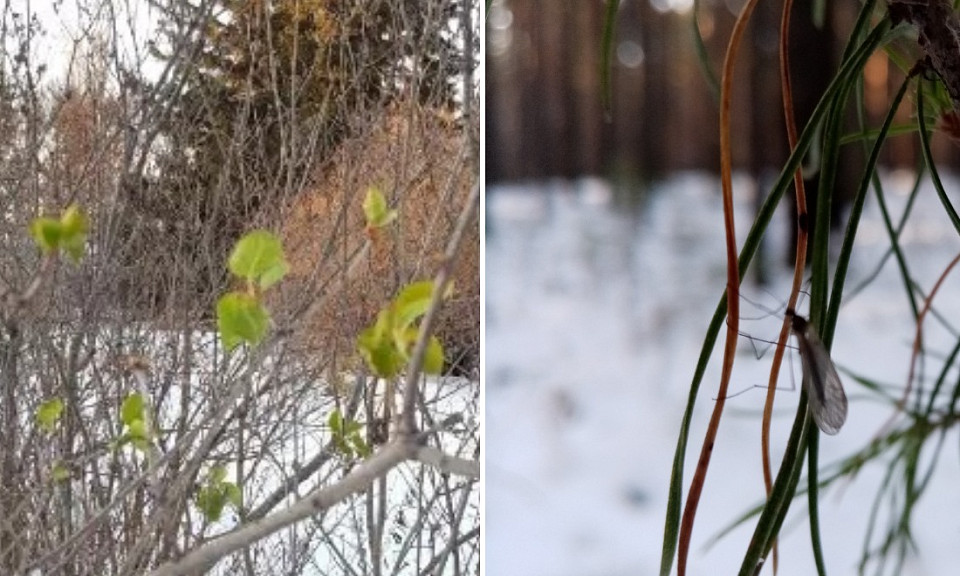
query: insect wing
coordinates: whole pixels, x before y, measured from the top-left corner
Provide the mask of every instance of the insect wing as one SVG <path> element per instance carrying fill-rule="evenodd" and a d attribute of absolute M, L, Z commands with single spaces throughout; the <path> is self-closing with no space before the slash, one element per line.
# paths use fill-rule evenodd
<path fill-rule="evenodd" d="M 803 369 L 803 383 L 807 390 L 809 407 L 814 420 L 818 426 L 825 434 L 836 435 L 846 420 L 848 404 L 841 381 L 829 354 L 809 323 L 802 322 L 802 330 L 796 330 Z"/>

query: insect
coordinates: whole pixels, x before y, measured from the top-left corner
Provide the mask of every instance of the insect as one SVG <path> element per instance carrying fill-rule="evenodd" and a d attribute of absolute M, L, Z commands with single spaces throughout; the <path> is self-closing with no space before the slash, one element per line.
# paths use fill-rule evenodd
<path fill-rule="evenodd" d="M 825 434 L 836 435 L 846 420 L 848 404 L 841 381 L 828 352 L 811 324 L 792 309 L 787 308 L 786 314 L 791 317 L 791 329 L 797 339 L 803 372 L 802 382 L 807 391 L 809 409 L 814 420 L 818 426 Z"/>

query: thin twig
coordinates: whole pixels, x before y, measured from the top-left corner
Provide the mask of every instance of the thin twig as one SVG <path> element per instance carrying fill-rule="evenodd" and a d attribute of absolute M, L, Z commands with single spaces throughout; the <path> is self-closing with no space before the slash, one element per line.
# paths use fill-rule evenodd
<path fill-rule="evenodd" d="M 444 254 L 444 258 L 434 281 L 434 289 L 430 305 L 421 323 L 417 341 L 408 364 L 403 394 L 403 412 L 401 416 L 400 435 L 409 435 L 415 433 L 416 429 L 415 413 L 419 388 L 417 381 L 420 376 L 429 339 L 445 293 L 450 282 L 456 257 L 468 227 L 472 224 L 479 207 L 480 184 L 475 184 L 463 207 L 456 226 L 451 236 Z"/>

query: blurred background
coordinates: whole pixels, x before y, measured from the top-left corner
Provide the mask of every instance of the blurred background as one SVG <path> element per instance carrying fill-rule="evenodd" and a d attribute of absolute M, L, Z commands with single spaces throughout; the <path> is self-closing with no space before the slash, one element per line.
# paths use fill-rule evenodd
<path fill-rule="evenodd" d="M 492 4 L 487 21 L 486 66 L 487 180 L 492 183 L 599 175 L 620 179 L 658 179 L 679 170 L 719 170 L 717 91 L 710 76 L 718 74 L 729 35 L 743 0 L 703 0 L 697 13 L 706 59 L 699 58 L 694 33 L 693 0 L 622 0 L 617 14 L 612 69 L 612 98 L 610 115 L 605 115 L 599 86 L 604 2 L 552 2 L 548 0 L 497 0 Z M 760 2 L 756 7 L 738 60 L 732 106 L 735 165 L 756 172 L 780 166 L 787 156 L 779 77 L 778 32 L 782 2 Z M 791 61 L 795 106 L 801 127 L 831 79 L 861 3 L 796 0 L 791 29 Z M 885 52 L 876 52 L 867 65 L 863 79 L 864 111 L 870 125 L 880 122 L 904 76 Z M 883 165 L 914 167 L 919 157 L 913 138 L 891 140 L 882 157 Z M 960 149 L 946 141 L 935 142 L 937 158 L 950 163 L 960 158 Z M 898 120 L 908 121 L 912 106 L 905 104 Z"/>
<path fill-rule="evenodd" d="M 692 0 L 622 0 L 616 17 L 610 111 L 604 110 L 599 65 L 605 1 L 495 0 L 489 10 L 486 32 L 486 256 L 485 569 L 495 575 L 642 575 L 658 573 L 671 464 L 697 356 L 726 280 L 719 182 L 718 98 L 711 76 L 719 70 L 740 0 L 702 0 L 696 14 L 706 56 L 698 57 Z M 693 534 L 691 574 L 728 574 L 737 571 L 756 519 L 723 532 L 765 497 L 760 466 L 760 417 L 771 354 L 762 341 L 775 339 L 781 319 L 768 310 L 781 310 L 788 295 L 793 232 L 789 198 L 767 232 L 758 270 L 745 286 L 741 330 L 756 340 L 742 337 L 732 387 Z M 871 195 L 860 226 L 832 352 L 850 397 L 850 416 L 841 435 L 822 438 L 820 462 L 831 471 L 866 445 L 893 410 L 862 384 L 869 381 L 898 395 L 906 383 L 915 326 L 878 204 Z M 896 548 L 896 505 L 879 503 L 888 468 L 870 465 L 820 495 L 825 560 L 831 574 L 880 573 L 884 553 L 899 555 L 893 565 L 899 574 L 951 574 L 956 562 L 959 463 L 925 455 L 924 464 L 936 469 L 912 513 L 924 522 L 907 523 L 917 549 Z M 777 44 L 781 3 L 759 2 L 737 64 L 732 110 L 737 230 L 740 242 L 788 154 L 781 105 Z M 899 237 L 915 285 L 927 291 L 960 249 L 956 232 L 922 171 L 917 132 L 906 131 L 886 141 L 880 161 L 883 197 L 895 223 L 904 218 Z M 794 98 L 801 129 L 834 72 L 861 3 L 796 0 L 791 31 Z M 860 112 L 868 127 L 879 126 L 911 63 L 878 50 L 864 69 Z M 793 505 L 782 534 L 780 574 L 815 574 L 803 498 Z M 799 397 L 799 359 L 794 355 L 782 372 L 773 425 L 773 461 L 778 464 Z M 708 366 L 693 417 L 684 483 L 687 490 L 721 374 L 715 357 Z M 863 170 L 863 146 L 843 146 L 833 224 L 840 225 Z M 951 171 L 960 159 L 960 147 L 940 133 L 931 142 L 949 195 L 958 188 Z M 945 321 L 924 334 L 924 344 L 943 357 L 957 330 Z M 960 282 L 948 277 L 940 293 L 943 318 L 958 317 Z M 894 125 L 910 125 L 916 106 L 909 91 Z M 960 437 L 951 429 L 945 445 L 955 446 Z M 808 198 L 816 185 L 816 170 L 808 182 Z"/>

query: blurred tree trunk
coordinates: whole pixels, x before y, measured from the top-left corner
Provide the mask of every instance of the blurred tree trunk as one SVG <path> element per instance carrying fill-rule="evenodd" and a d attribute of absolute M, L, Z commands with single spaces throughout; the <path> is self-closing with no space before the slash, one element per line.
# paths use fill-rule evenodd
<path fill-rule="evenodd" d="M 530 142 L 535 150 L 537 176 L 567 176 L 572 172 L 570 163 L 574 144 L 570 139 L 569 120 L 566 108 L 571 99 L 568 71 L 571 64 L 567 55 L 569 37 L 569 20 L 574 9 L 570 2 L 538 1 L 514 2 L 518 9 L 521 4 L 525 5 L 524 12 L 529 18 L 524 29 L 529 30 L 534 40 L 534 49 L 541 64 L 536 74 L 526 79 L 528 83 L 524 92 L 524 110 L 532 111 L 531 117 L 536 123 L 534 133 L 543 135 L 538 142 Z"/>
<path fill-rule="evenodd" d="M 778 44 L 781 8 L 779 4 L 764 2 L 757 5 L 751 21 L 752 59 L 750 74 L 751 93 L 757 101 L 771 104 L 751 107 L 750 144 L 750 171 L 756 187 L 754 208 L 757 213 L 770 192 L 771 173 L 786 160 L 788 148 L 782 107 L 774 104 L 782 101 L 780 86 L 780 70 Z M 765 264 L 765 243 L 761 242 L 754 266 L 754 279 L 761 285 L 766 283 L 768 274 Z"/>
<path fill-rule="evenodd" d="M 517 180 L 555 177 L 574 178 L 581 175 L 603 173 L 611 156 L 612 128 L 604 124 L 600 85 L 600 43 L 604 5 L 600 3 L 574 3 L 545 0 L 506 3 L 502 8 L 510 13 L 509 47 L 488 56 L 489 70 L 487 96 L 488 130 L 493 171 L 488 163 L 488 180 L 508 179 Z"/>
<path fill-rule="evenodd" d="M 818 28 L 812 19 L 814 0 L 795 0 L 790 29 L 790 51 L 793 97 L 798 134 L 803 130 L 836 70 L 842 48 L 835 32 L 834 3 L 825 2 L 825 14 L 823 26 Z M 847 145 L 841 148 L 834 190 L 830 224 L 833 228 L 840 224 L 843 208 L 855 192 L 863 161 L 860 147 Z M 819 171 L 805 179 L 809 231 L 811 240 L 816 226 L 817 199 L 820 175 Z M 791 201 L 790 239 L 788 251 L 784 256 L 788 267 L 793 265 L 796 253 L 797 218 L 795 201 Z M 820 147 L 820 140 L 815 140 L 813 147 Z"/>
<path fill-rule="evenodd" d="M 483 109 L 485 136 L 485 141 L 480 144 L 484 149 L 483 155 L 486 181 L 491 182 L 502 180 L 507 172 L 504 165 L 505 157 L 503 150 L 505 145 L 504 138 L 496 133 L 500 126 L 501 101 L 498 97 L 501 89 L 501 79 L 504 75 L 495 73 L 484 76 L 481 98 L 485 105 Z M 494 57 L 490 41 L 486 42 L 484 58 L 488 64 Z M 485 144 L 492 140 L 498 144 L 490 147 Z M 489 29 L 487 33 L 489 39 Z"/>
<path fill-rule="evenodd" d="M 669 18 L 654 10 L 650 2 L 640 2 L 640 21 L 643 27 L 642 44 L 644 56 L 644 93 L 642 101 L 641 126 L 641 147 L 642 167 L 644 178 L 655 179 L 663 176 L 669 169 L 669 159 L 671 152 L 667 139 L 671 112 L 671 94 L 672 90 L 671 73 L 672 63 L 669 47 L 671 43 L 668 27 Z"/>
<path fill-rule="evenodd" d="M 601 59 L 600 48 L 603 23 L 603 6 L 598 3 L 562 3 L 577 7 L 566 43 L 568 47 L 567 61 L 570 65 L 572 91 L 570 104 L 572 137 L 571 141 L 572 161 L 569 165 L 578 169 L 571 177 L 581 174 L 600 174 L 607 170 L 605 159 L 611 156 L 612 131 L 603 116 L 600 73 Z"/>
<path fill-rule="evenodd" d="M 630 2 L 621 6 L 616 25 L 616 45 L 611 74 L 610 127 L 613 133 L 612 156 L 610 168 L 616 178 L 634 179 L 640 177 L 644 166 L 642 149 L 646 128 L 643 115 L 647 74 L 646 56 L 643 45 L 645 35 L 642 8 L 647 4 Z M 621 61 L 620 50 L 627 51 L 627 61 Z"/>

